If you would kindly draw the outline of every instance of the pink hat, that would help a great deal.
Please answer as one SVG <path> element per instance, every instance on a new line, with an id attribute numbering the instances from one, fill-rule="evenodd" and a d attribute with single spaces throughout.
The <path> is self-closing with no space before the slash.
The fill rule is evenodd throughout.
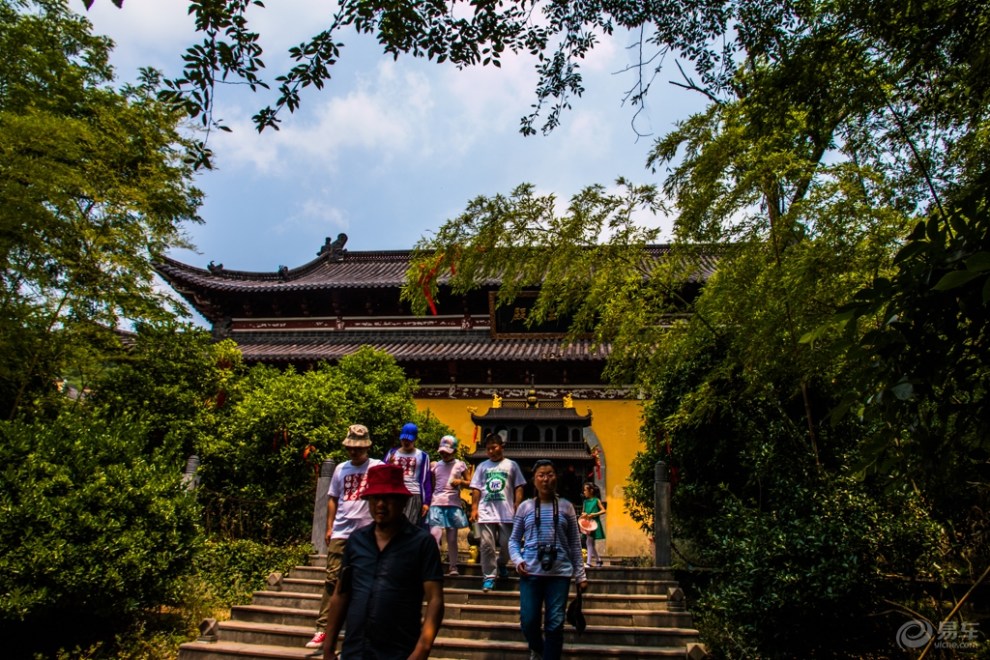
<path id="1" fill-rule="evenodd" d="M 405 487 L 403 469 L 397 465 L 387 464 L 378 464 L 368 469 L 366 477 L 366 485 L 361 497 L 365 499 L 371 496 L 398 495 L 410 497 L 412 493 Z"/>
<path id="2" fill-rule="evenodd" d="M 590 518 L 584 517 L 580 517 L 578 520 L 578 524 L 583 533 L 589 534 L 595 531 L 598 527 L 598 523 Z"/>
<path id="3" fill-rule="evenodd" d="M 458 442 L 455 436 L 449 435 L 445 435 L 439 440 L 438 452 L 451 453 L 455 452 Z"/>

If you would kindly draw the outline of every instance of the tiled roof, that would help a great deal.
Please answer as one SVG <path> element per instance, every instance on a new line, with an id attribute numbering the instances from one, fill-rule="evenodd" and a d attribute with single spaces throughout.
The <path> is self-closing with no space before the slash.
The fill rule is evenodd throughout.
<path id="1" fill-rule="evenodd" d="M 306 264 L 283 272 L 255 272 L 231 270 L 223 268 L 199 268 L 165 257 L 155 268 L 174 288 L 229 292 L 278 292 L 344 288 L 397 288 L 404 284 L 406 271 L 413 252 L 409 250 L 346 252 L 341 260 L 331 260 L 321 256 Z M 702 257 L 699 270 L 691 279 L 703 282 L 713 273 L 718 260 L 717 251 L 713 249 Z M 653 245 L 646 248 L 646 257 L 656 259 L 671 253 L 671 247 L 667 245 Z M 483 284 L 497 285 L 498 281 L 492 280 Z"/>
<path id="2" fill-rule="evenodd" d="M 547 422 L 570 422 L 582 426 L 590 425 L 590 415 L 580 416 L 574 408 L 537 408 L 490 408 L 484 415 L 472 415 L 472 419 L 478 424 L 484 424 L 523 420 L 527 420 Z"/>
<path id="3" fill-rule="evenodd" d="M 415 361 L 434 361 L 438 359 L 466 361 L 540 361 L 555 360 L 578 361 L 605 361 L 610 351 L 610 345 L 593 346 L 591 340 L 578 340 L 564 347 L 559 339 L 487 339 L 425 338 L 420 339 L 396 338 L 369 338 L 365 341 L 346 336 L 318 337 L 294 337 L 290 335 L 281 335 L 276 338 L 241 336 L 234 335 L 245 359 L 252 361 L 277 362 L 282 361 L 333 361 L 357 351 L 361 346 L 368 345 L 387 352 L 400 362 Z"/>
<path id="4" fill-rule="evenodd" d="M 214 291 L 283 292 L 297 290 L 344 288 L 394 288 L 403 285 L 411 251 L 378 251 L 374 252 L 348 252 L 343 261 L 333 261 L 320 257 L 300 267 L 287 270 L 281 275 L 277 272 L 254 272 L 230 270 L 213 270 L 198 268 L 167 258 L 156 265 L 156 269 L 170 284 Z"/>
<path id="5" fill-rule="evenodd" d="M 563 448 L 559 443 L 551 446 L 543 447 L 538 444 L 526 443 L 522 446 L 508 442 L 505 446 L 505 456 L 513 460 L 522 461 L 544 459 L 580 461 L 592 461 L 593 459 L 587 448 L 583 443 Z M 483 460 L 488 457 L 484 447 L 480 447 L 466 458 L 470 460 Z"/>

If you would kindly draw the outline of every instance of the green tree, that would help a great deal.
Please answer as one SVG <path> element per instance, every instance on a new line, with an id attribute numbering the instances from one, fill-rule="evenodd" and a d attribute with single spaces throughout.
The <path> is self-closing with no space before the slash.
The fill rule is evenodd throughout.
<path id="1" fill-rule="evenodd" d="M 420 308 L 496 276 L 503 282 L 502 303 L 526 287 L 541 287 L 534 319 L 570 313 L 576 330 L 591 329 L 614 348 L 609 372 L 621 383 L 638 382 L 655 397 L 647 439 L 661 437 L 684 472 L 674 501 L 687 534 L 731 564 L 704 615 L 742 643 L 715 634 L 727 653 L 791 656 L 823 651 L 805 616 L 776 638 L 769 619 L 740 602 L 759 602 L 766 579 L 773 583 L 774 611 L 866 612 L 877 601 L 873 588 L 881 571 L 978 577 L 990 560 L 985 543 L 986 429 L 986 236 L 987 110 L 990 99 L 990 8 L 979 0 L 756 2 L 705 0 L 687 5 L 639 2 L 442 4 L 344 2 L 325 30 L 291 52 L 298 64 L 279 78 L 278 99 L 254 118 L 259 128 L 277 125 L 279 111 L 297 107 L 301 88 L 323 86 L 343 48 L 339 35 L 345 27 L 376 36 L 385 53 L 449 61 L 456 66 L 495 65 L 509 52 L 532 52 L 539 75 L 534 112 L 522 120 L 523 133 L 552 129 L 572 97 L 581 94 L 579 61 L 600 40 L 623 28 L 638 34 L 643 57 L 628 94 L 642 102 L 662 64 L 675 57 L 694 66 L 678 83 L 706 96 L 711 105 L 657 141 L 648 165 L 666 174 L 661 192 L 631 185 L 618 205 L 597 186 L 584 190 L 564 212 L 523 186 L 507 197 L 479 198 L 432 239 L 422 241 L 403 294 Z M 207 120 L 214 80 L 230 74 L 260 85 L 257 37 L 246 25 L 246 4 L 193 3 L 205 41 L 189 52 L 188 68 L 170 96 Z M 627 210 L 659 208 L 658 199 L 670 206 L 678 244 L 658 266 L 643 262 L 642 247 L 651 235 Z M 690 283 L 718 243 L 719 268 L 692 302 Z M 854 565 L 816 561 L 834 535 Z M 919 530 L 920 543 L 889 553 L 897 526 Z M 783 579 L 803 572 L 835 592 L 796 590 Z M 757 569 L 790 558 L 803 558 L 778 576 Z M 642 469 L 630 492 L 648 492 L 652 473 Z M 718 431 L 716 463 L 703 458 L 714 441 L 700 431 Z M 932 559 L 933 539 L 941 535 L 945 557 Z M 682 393 L 677 401 L 663 399 L 668 389 Z"/>
<path id="2" fill-rule="evenodd" d="M 0 144 L 0 306 L 0 406 L 5 417 L 28 411 L 39 397 L 50 391 L 57 376 L 70 371 L 88 376 L 90 349 L 113 344 L 112 334 L 122 319 L 160 320 L 169 316 L 167 298 L 153 287 L 153 261 L 170 248 L 182 244 L 181 224 L 196 221 L 201 194 L 191 185 L 192 166 L 185 158 L 193 143 L 179 134 L 180 114 L 155 100 L 160 76 L 147 69 L 138 85 L 112 89 L 113 75 L 108 63 L 109 41 L 91 35 L 89 22 L 71 13 L 62 1 L 0 1 Z"/>
<path id="3" fill-rule="evenodd" d="M 206 504 L 210 531 L 231 537 L 283 542 L 309 539 L 312 517 L 313 488 L 323 459 L 347 460 L 341 444 L 350 424 L 361 423 L 368 427 L 372 437 L 371 456 L 381 456 L 392 445 L 405 421 L 427 421 L 416 413 L 413 399 L 415 385 L 387 353 L 366 347 L 332 365 L 323 364 L 305 373 L 263 365 L 253 366 L 244 377 L 230 384 L 228 402 L 220 413 L 216 435 L 203 435 L 195 448 L 202 461 L 202 495 Z M 447 429 L 434 421 L 431 429 L 433 446 Z"/>
<path id="4" fill-rule="evenodd" d="M 649 165 L 669 172 L 662 187 L 674 213 L 677 244 L 661 265 L 649 269 L 639 259 L 643 233 L 596 242 L 608 206 L 599 200 L 588 210 L 577 195 L 559 219 L 550 198 L 534 201 L 524 188 L 511 198 L 478 199 L 420 247 L 404 288 L 408 298 L 457 293 L 488 278 L 502 278 L 503 302 L 525 287 L 540 287 L 535 321 L 549 313 L 573 313 L 575 330 L 591 328 L 613 347 L 609 371 L 619 383 L 638 383 L 654 396 L 630 487 L 633 514 L 652 529 L 652 466 L 661 457 L 678 469 L 674 519 L 701 564 L 724 567 L 699 605 L 709 639 L 730 655 L 789 656 L 838 651 L 826 630 L 845 629 L 880 609 L 881 574 L 978 579 L 990 558 L 985 543 L 986 442 L 972 431 L 985 427 L 985 230 L 985 81 L 972 78 L 983 70 L 985 45 L 967 42 L 987 26 L 986 7 L 968 3 L 935 3 L 900 10 L 888 4 L 788 3 L 756 6 L 733 43 L 735 65 L 725 76 L 704 68 L 699 86 L 713 102 L 656 143 Z M 685 296 L 706 252 L 718 254 L 718 269 L 693 301 Z M 813 576 L 823 589 L 796 589 L 791 583 L 800 575 Z M 932 41 L 922 26 L 934 16 L 944 20 Z M 841 308 L 848 335 L 842 338 L 832 316 Z M 923 221 L 895 261 L 894 254 L 917 222 Z M 852 560 L 844 564 L 823 560 L 829 551 Z M 588 291 L 589 307 L 568 291 Z M 959 105 L 944 113 L 944 98 L 955 98 Z M 914 543 L 906 543 L 898 530 L 912 530 Z M 925 612 L 944 617 L 939 603 Z"/>
<path id="5" fill-rule="evenodd" d="M 680 85 L 697 90 L 713 99 L 731 97 L 736 93 L 734 77 L 738 63 L 750 57 L 786 55 L 788 35 L 803 28 L 803 22 L 818 11 L 822 3 L 704 0 L 684 7 L 642 2 L 532 2 L 472 3 L 459 1 L 424 3 L 407 0 L 392 3 L 346 0 L 313 36 L 288 51 L 295 65 L 266 82 L 259 34 L 252 26 L 261 2 L 246 0 L 220 4 L 193 0 L 188 4 L 203 40 L 186 50 L 184 75 L 170 83 L 169 97 L 209 125 L 218 84 L 241 81 L 256 90 L 277 86 L 276 102 L 260 110 L 253 118 L 258 128 L 277 127 L 282 110 L 294 111 L 301 102 L 301 91 L 308 87 L 320 89 L 328 82 L 345 46 L 342 35 L 349 30 L 375 38 L 385 53 L 394 57 L 406 55 L 464 68 L 474 66 L 499 66 L 511 53 L 532 56 L 538 77 L 532 111 L 520 121 L 523 134 L 554 130 L 562 114 L 584 90 L 580 62 L 598 45 L 618 32 L 631 35 L 641 54 L 625 97 L 634 104 L 642 103 L 669 56 L 692 63 L 699 80 L 682 74 Z M 83 0 L 90 7 L 95 0 Z"/>
<path id="6" fill-rule="evenodd" d="M 843 345 L 849 352 L 851 364 L 859 366 L 851 375 L 852 386 L 834 413 L 858 416 L 872 423 L 877 430 L 865 440 L 859 467 L 866 473 L 883 477 L 894 483 L 913 483 L 919 487 L 954 541 L 950 557 L 964 566 L 974 562 L 977 572 L 990 556 L 985 509 L 989 506 L 986 485 L 990 480 L 990 445 L 985 430 L 990 422 L 988 395 L 990 355 L 987 333 L 990 313 L 990 234 L 985 183 L 946 196 L 948 221 L 937 211 L 920 221 L 896 257 L 897 270 L 888 277 L 879 277 L 861 291 L 842 311 L 819 328 L 818 333 L 844 328 Z"/>
<path id="7" fill-rule="evenodd" d="M 125 339 L 126 345 L 104 356 L 100 376 L 94 383 L 88 402 L 102 417 L 109 419 L 141 417 L 149 433 L 147 441 L 150 448 L 169 443 L 185 455 L 194 453 L 200 437 L 215 434 L 218 417 L 229 396 L 228 390 L 244 369 L 240 352 L 232 340 L 214 342 L 208 331 L 183 323 L 167 321 L 159 323 L 141 323 Z"/>
<path id="8" fill-rule="evenodd" d="M 398 441 L 398 436 L 403 423 L 414 420 L 416 413 L 413 400 L 417 383 L 408 378 L 392 357 L 383 351 L 365 347 L 356 352 L 341 358 L 333 367 L 334 374 L 345 395 L 348 405 L 341 420 L 348 424 L 359 423 L 367 426 L 372 439 L 371 456 L 380 457 Z M 346 434 L 346 425 L 330 441 L 327 450 L 333 450 L 333 456 L 337 461 L 346 460 L 346 453 L 341 450 L 340 442 Z M 434 448 L 439 437 L 432 440 Z"/>
<path id="9" fill-rule="evenodd" d="M 76 410 L 44 423 L 0 421 L 0 462 L 4 466 L 0 482 L 0 622 L 6 633 L 5 647 L 14 657 L 30 657 L 29 651 L 54 652 L 58 647 L 106 641 L 133 625 L 151 608 L 174 602 L 176 579 L 187 572 L 200 541 L 199 510 L 194 497 L 181 482 L 181 469 L 173 447 L 147 450 L 144 430 L 138 418 L 107 423 L 82 410 Z M 58 635 L 51 635 L 52 626 L 58 627 Z"/>

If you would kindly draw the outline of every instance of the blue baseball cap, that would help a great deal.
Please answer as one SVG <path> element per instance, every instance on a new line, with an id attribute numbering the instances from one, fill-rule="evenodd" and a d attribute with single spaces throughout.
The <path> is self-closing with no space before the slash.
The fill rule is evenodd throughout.
<path id="1" fill-rule="evenodd" d="M 400 440 L 416 441 L 418 436 L 418 428 L 416 424 L 411 422 L 405 424 L 402 428 L 400 435 Z"/>

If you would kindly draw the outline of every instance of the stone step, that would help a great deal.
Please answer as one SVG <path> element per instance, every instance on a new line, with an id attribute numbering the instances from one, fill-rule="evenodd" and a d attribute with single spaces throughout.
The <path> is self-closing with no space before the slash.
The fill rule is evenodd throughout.
<path id="1" fill-rule="evenodd" d="M 528 660 L 530 656 L 528 647 L 524 641 L 506 642 L 481 639 L 448 639 L 438 638 L 430 658 L 447 658 L 451 660 Z M 567 640 L 563 652 L 563 657 L 576 660 L 631 660 L 640 659 L 685 658 L 685 648 L 658 648 L 598 645 Z"/>
<path id="2" fill-rule="evenodd" d="M 233 606 L 231 610 L 231 620 L 243 622 L 260 623 L 307 627 L 313 628 L 317 615 L 317 609 L 304 609 L 285 606 L 274 606 L 261 604 L 253 599 L 252 604 Z"/>
<path id="3" fill-rule="evenodd" d="M 314 631 L 315 618 L 311 618 L 308 623 L 294 624 L 233 620 L 218 622 L 217 633 L 220 640 L 244 644 L 254 644 L 266 646 L 283 646 L 303 648 L 313 635 Z"/>
<path id="4" fill-rule="evenodd" d="M 643 627 L 662 628 L 689 628 L 694 624 L 690 614 L 686 612 L 678 612 L 592 608 L 586 602 L 583 611 L 589 626 L 598 626 L 618 628 L 639 628 Z M 476 622 L 482 625 L 487 622 L 505 622 L 519 625 L 519 605 L 517 600 L 510 605 L 496 606 L 452 603 L 448 601 L 445 605 L 445 620 L 455 620 L 465 622 Z"/>
<path id="5" fill-rule="evenodd" d="M 565 657 L 601 660 L 692 657 L 698 638 L 690 613 L 683 611 L 683 601 L 669 570 L 632 567 L 607 567 L 590 570 L 584 610 L 589 626 L 581 636 L 568 625 L 565 629 Z M 180 648 L 179 660 L 320 659 L 320 652 L 304 648 L 314 632 L 316 615 L 323 587 L 323 566 L 317 565 L 295 567 L 285 578 L 273 573 L 267 590 L 255 592 L 251 604 L 232 607 L 230 620 L 215 624 L 213 643 L 187 643 Z M 462 566 L 462 575 L 445 579 L 444 589 L 446 609 L 445 619 L 431 656 L 437 660 L 526 660 L 530 657 L 518 624 L 519 602 L 518 577 L 498 581 L 495 589 L 486 593 L 480 590 L 480 566 Z"/>
<path id="6" fill-rule="evenodd" d="M 671 582 L 676 581 L 672 570 L 668 568 L 615 565 L 606 563 L 606 565 L 587 569 L 590 579 L 597 575 L 610 579 L 620 579 Z M 322 577 L 325 566 L 325 557 L 310 560 L 320 562 L 298 566 L 290 572 L 289 577 L 308 578 L 317 578 Z M 472 576 L 480 580 L 482 573 L 480 563 L 461 563 L 458 568 L 462 576 Z M 514 576 L 515 572 L 509 564 L 510 575 Z"/>
<path id="7" fill-rule="evenodd" d="M 322 657 L 320 651 L 297 647 L 271 646 L 220 641 L 212 643 L 191 643 L 183 645 L 179 654 L 179 660 L 317 660 Z M 524 642 L 501 642 L 478 639 L 449 639 L 439 635 L 430 657 L 434 660 L 529 660 L 529 651 Z M 576 660 L 620 660 L 686 658 L 685 648 L 657 648 L 598 645 L 576 642 L 565 645 L 563 657 Z"/>
<path id="8" fill-rule="evenodd" d="M 324 580 L 304 579 L 288 577 L 282 579 L 281 589 L 297 593 L 304 593 L 321 595 L 324 588 Z"/>
<path id="9" fill-rule="evenodd" d="M 317 594 L 288 591 L 255 591 L 252 598 L 252 605 L 293 608 L 307 610 L 314 616 L 318 609 L 321 601 L 321 595 Z"/>
<path id="10" fill-rule="evenodd" d="M 668 598 L 666 594 L 631 595 L 619 594 L 605 594 L 590 592 L 586 592 L 584 596 L 585 608 L 641 610 L 657 610 L 664 611 L 668 609 Z M 444 588 L 445 603 L 456 604 L 475 604 L 518 605 L 519 599 L 519 591 L 501 591 L 497 590 L 484 593 L 475 587 L 470 589 Z"/>
<path id="11" fill-rule="evenodd" d="M 316 650 L 304 648 L 301 644 L 297 647 L 238 643 L 224 640 L 213 642 L 194 642 L 183 644 L 180 648 L 178 656 L 179 660 L 262 660 L 266 659 L 287 660 L 314 660 L 322 658 L 322 654 Z"/>
<path id="12" fill-rule="evenodd" d="M 601 594 L 587 591 L 584 597 L 586 609 L 616 609 L 644 611 L 668 611 L 668 599 L 666 594 L 633 595 L 619 594 Z M 476 587 L 467 589 L 448 587 L 444 587 L 445 603 L 449 605 L 460 604 L 510 606 L 518 603 L 519 595 L 518 591 L 499 591 L 483 592 Z M 254 593 L 252 603 L 257 605 L 280 606 L 317 611 L 321 598 L 321 594 L 286 590 L 284 591 L 259 591 Z"/>
<path id="13" fill-rule="evenodd" d="M 635 628 L 591 625 L 579 637 L 573 628 L 565 627 L 565 644 L 576 641 L 591 644 L 614 646 L 682 647 L 697 638 L 698 632 L 690 628 L 641 627 Z M 313 634 L 312 618 L 296 624 L 237 620 L 224 621 L 218 624 L 219 638 L 227 641 L 276 646 L 304 646 Z M 481 635 L 488 641 L 516 641 L 522 638 L 518 622 L 462 621 L 444 618 L 441 634 L 446 638 L 478 639 Z"/>
<path id="14" fill-rule="evenodd" d="M 606 572 L 608 569 L 592 569 L 588 576 L 589 586 L 588 590 L 592 593 L 601 593 L 638 595 L 661 594 L 666 593 L 668 588 L 677 587 L 678 581 L 671 579 L 643 579 L 629 578 L 619 572 Z M 282 579 L 284 589 L 307 593 L 322 593 L 325 570 L 306 566 L 305 570 L 293 569 L 288 576 Z M 455 577 L 445 576 L 444 587 L 473 588 L 480 590 L 482 579 L 480 574 L 474 576 L 463 574 Z M 513 572 L 508 578 L 496 580 L 495 591 L 518 591 L 519 578 Z"/>
<path id="15" fill-rule="evenodd" d="M 280 599 L 278 593 L 255 593 L 252 604 L 231 607 L 232 620 L 289 625 L 310 626 L 314 624 L 317 611 L 316 607 L 295 607 L 291 598 Z M 583 609 L 589 625 L 632 628 L 645 627 L 692 627 L 691 615 L 686 612 L 671 612 L 660 610 L 607 609 L 598 607 L 596 602 L 588 600 Z M 454 620 L 475 622 L 481 625 L 485 622 L 505 622 L 517 624 L 519 619 L 518 597 L 500 604 L 456 603 L 445 597 L 445 621 Z"/>
<path id="16" fill-rule="evenodd" d="M 659 627 L 639 627 L 635 628 L 593 625 L 589 620 L 589 625 L 580 637 L 572 627 L 565 626 L 565 645 L 578 641 L 589 644 L 615 646 L 684 647 L 688 642 L 697 640 L 698 631 L 691 628 Z M 461 621 L 445 618 L 442 628 L 444 637 L 469 638 L 477 638 L 483 630 L 486 641 L 512 641 L 521 639 L 521 634 L 518 621 L 510 622 L 476 621 Z"/>

